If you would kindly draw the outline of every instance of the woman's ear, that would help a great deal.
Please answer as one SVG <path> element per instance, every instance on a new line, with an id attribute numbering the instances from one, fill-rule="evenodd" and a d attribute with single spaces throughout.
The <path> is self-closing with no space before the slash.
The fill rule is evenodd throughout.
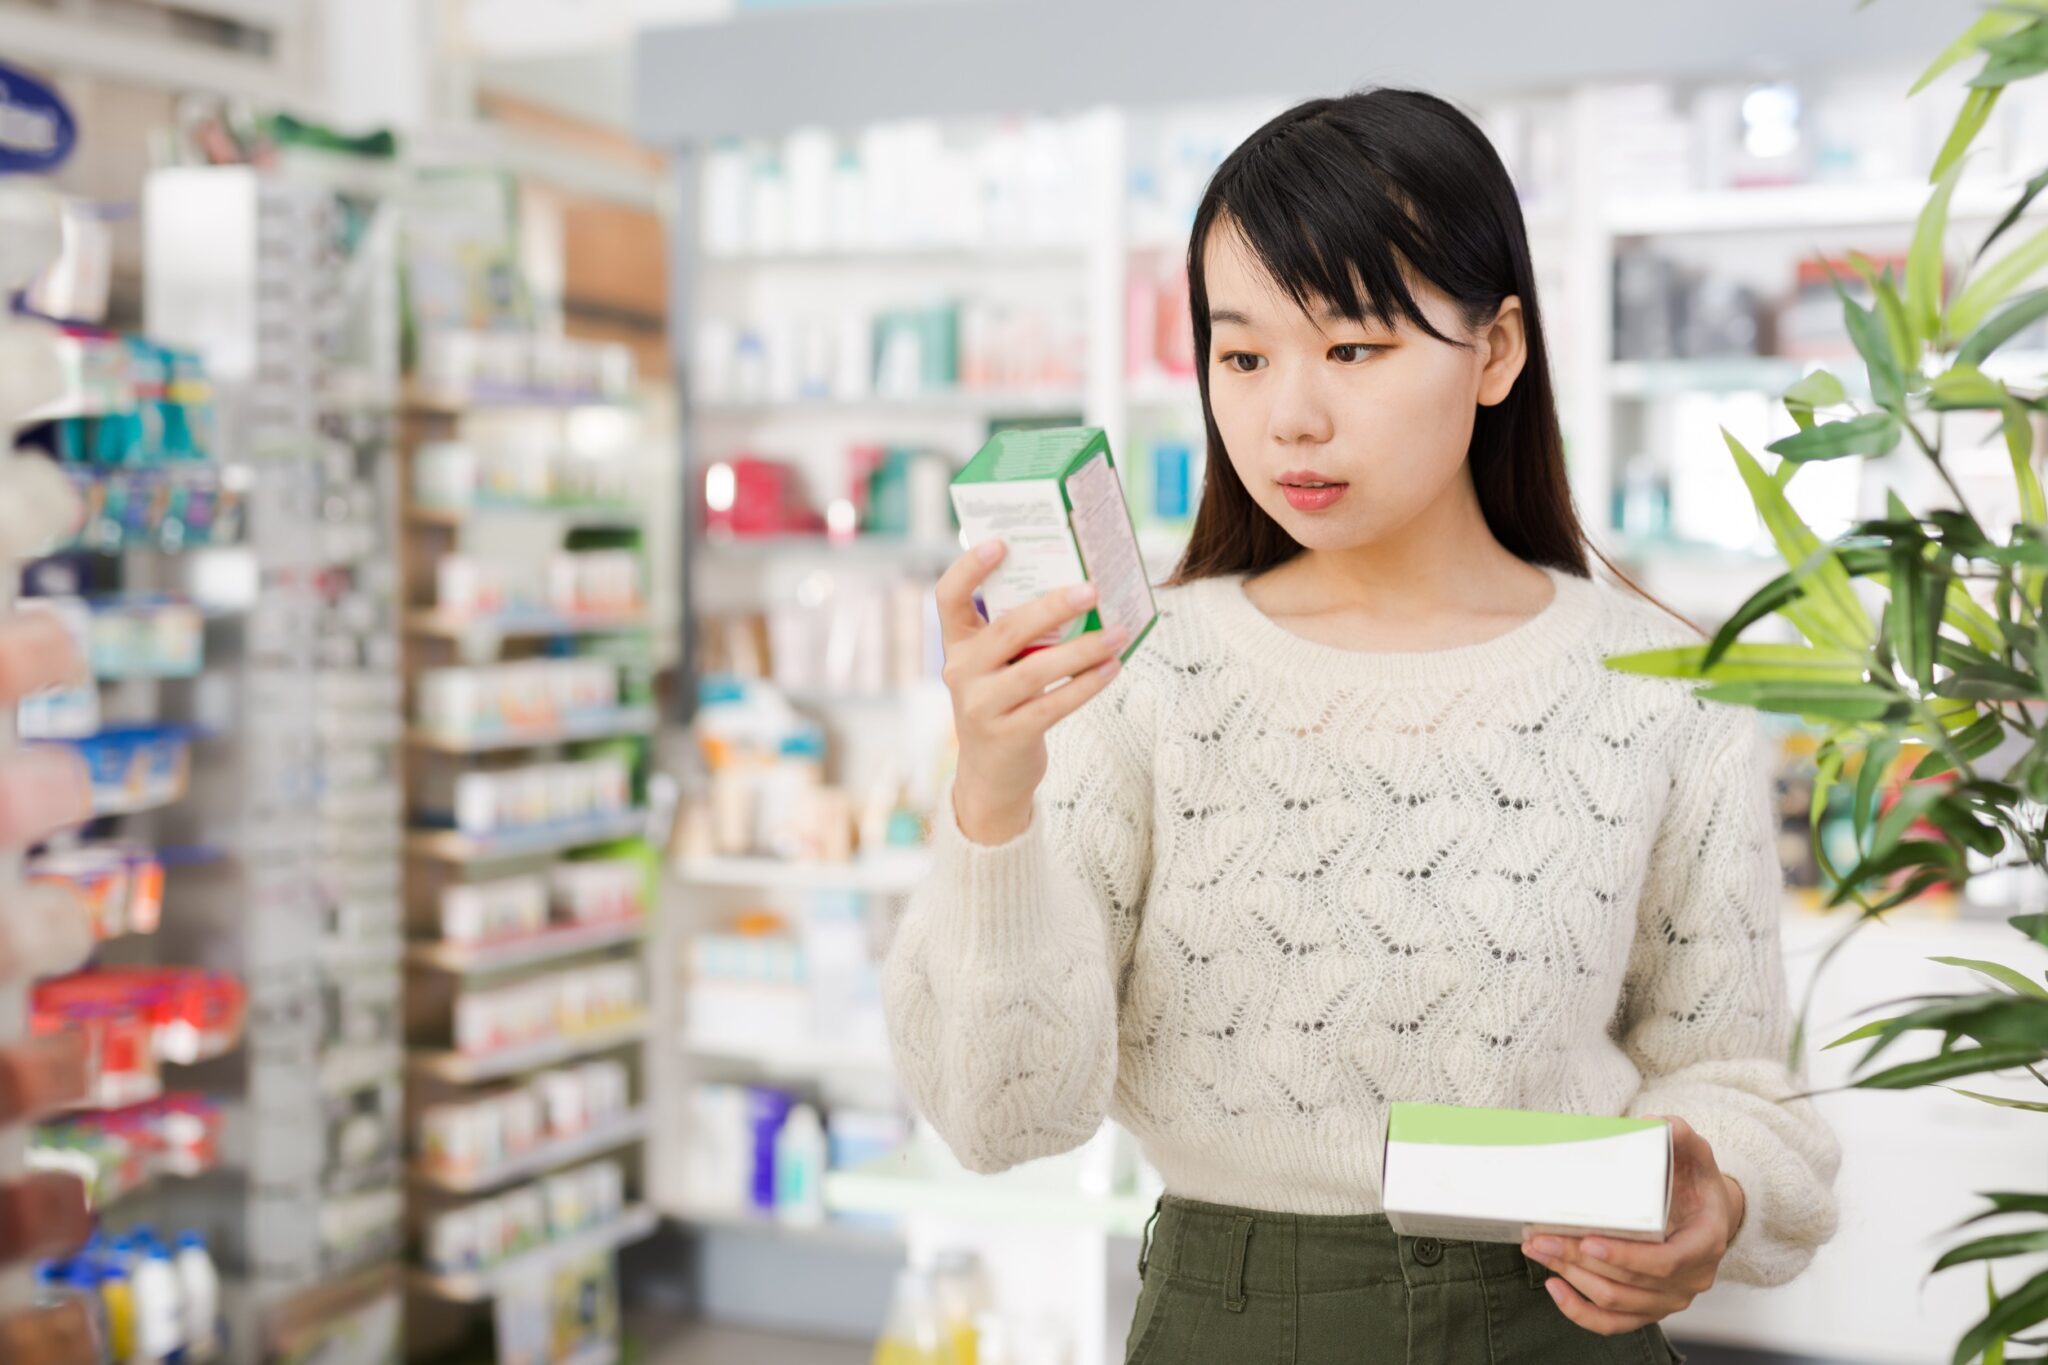
<path id="1" fill-rule="evenodd" d="M 1492 406 L 1504 401 L 1526 362 L 1527 350 L 1523 311 L 1518 296 L 1510 295 L 1503 300 L 1493 320 L 1484 327 L 1478 340 L 1482 361 L 1477 397 L 1480 406 Z"/>

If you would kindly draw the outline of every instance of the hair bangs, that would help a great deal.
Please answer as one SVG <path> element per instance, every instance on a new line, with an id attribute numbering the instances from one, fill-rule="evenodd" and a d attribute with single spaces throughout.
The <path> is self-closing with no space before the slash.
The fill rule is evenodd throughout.
<path id="1" fill-rule="evenodd" d="M 1210 227 L 1232 231 L 1297 306 L 1313 317 L 1323 305 L 1358 323 L 1373 319 L 1392 329 L 1403 317 L 1434 338 L 1460 345 L 1431 324 L 1411 291 L 1406 272 L 1423 254 L 1418 231 L 1405 206 L 1375 175 L 1357 175 L 1358 149 L 1343 145 L 1335 129 L 1313 124 L 1297 124 L 1231 169 L 1215 186 L 1216 221 Z"/>

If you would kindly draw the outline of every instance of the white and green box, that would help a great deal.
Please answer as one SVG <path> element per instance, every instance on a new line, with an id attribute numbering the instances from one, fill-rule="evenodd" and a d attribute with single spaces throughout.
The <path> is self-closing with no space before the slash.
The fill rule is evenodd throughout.
<path id="1" fill-rule="evenodd" d="M 1530 1234 L 1601 1235 L 1628 1240 L 1658 1242 L 1667 1236 L 1673 1161 L 1669 1123 L 1660 1120 L 1395 1102 L 1390 1108 L 1382 1173 L 1383 1202 L 1393 1231 L 1403 1235 L 1517 1243 Z"/>
<path id="2" fill-rule="evenodd" d="M 1104 432 L 1098 427 L 998 431 L 951 481 L 951 495 L 967 546 L 998 537 L 1008 546 L 1005 557 L 980 587 L 981 596 L 992 621 L 1058 588 L 1090 580 L 1097 585 L 1098 603 L 1080 618 L 1031 642 L 1025 652 L 1054 645 L 1090 630 L 1124 625 L 1130 637 L 1120 656 L 1127 660 L 1157 619 L 1157 609 L 1124 494 Z"/>

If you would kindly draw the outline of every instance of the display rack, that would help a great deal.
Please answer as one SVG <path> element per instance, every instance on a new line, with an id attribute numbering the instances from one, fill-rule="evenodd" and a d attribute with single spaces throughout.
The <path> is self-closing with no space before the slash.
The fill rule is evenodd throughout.
<path id="1" fill-rule="evenodd" d="M 193 1199 L 211 1223 L 231 1219 L 233 1348 L 252 1361 L 284 1339 L 306 1345 L 335 1334 L 396 1347 L 401 1299 L 396 1268 L 403 1237 L 399 742 L 402 736 L 390 423 L 397 363 L 395 176 L 374 166 L 355 169 L 345 187 L 313 174 L 229 166 L 153 172 L 145 193 L 148 309 L 153 325 L 209 357 L 222 392 L 222 436 L 250 467 L 249 567 L 220 579 L 237 598 L 220 679 L 193 696 L 207 724 L 238 743 L 201 763 L 194 804 L 225 826 L 224 857 L 191 875 L 171 926 L 200 952 L 245 964 L 251 982 L 249 1047 L 227 1079 L 240 1097 L 229 1113 L 233 1170 Z"/>
<path id="2" fill-rule="evenodd" d="M 612 1216 L 505 1258 L 460 1267 L 434 1263 L 437 1223 L 486 1199 L 502 1199 L 594 1162 L 623 1161 L 629 1188 L 643 1181 L 641 1149 L 649 1129 L 647 955 L 656 924 L 645 806 L 648 748 L 658 718 L 648 693 L 652 665 L 645 597 L 644 498 L 579 502 L 560 490 L 506 491 L 484 474 L 461 497 L 423 496 L 422 465 L 435 449 L 463 443 L 482 449 L 508 435 L 552 459 L 573 449 L 577 414 L 593 407 L 632 419 L 630 398 L 534 387 L 493 392 L 446 382 L 410 391 L 403 412 L 398 473 L 408 728 L 403 749 L 407 791 L 405 988 L 407 1103 L 415 1263 L 407 1274 L 409 1355 L 430 1360 L 473 1332 L 477 1307 L 576 1258 L 630 1244 L 653 1231 L 656 1217 L 630 1197 Z M 428 1115 L 600 1058 L 624 1061 L 633 1094 L 627 1109 L 474 1168 L 447 1170 L 429 1152 Z M 439 600 L 439 569 L 450 555 L 508 559 L 531 565 L 586 549 L 627 550 L 640 558 L 640 602 L 626 611 L 523 606 L 477 614 Z M 616 748 L 631 746 L 634 796 L 628 805 L 516 828 L 465 827 L 445 799 L 464 774 L 494 772 Z M 607 706 L 455 728 L 423 715 L 423 678 L 435 670 L 592 658 L 611 661 L 620 683 Z M 499 933 L 449 935 L 442 907 L 450 890 L 542 877 L 589 857 L 637 860 L 645 870 L 638 915 L 579 923 L 551 904 L 549 922 Z M 640 1002 L 629 1012 L 485 1050 L 465 1046 L 456 1018 L 468 996 L 605 964 L 634 964 Z"/>

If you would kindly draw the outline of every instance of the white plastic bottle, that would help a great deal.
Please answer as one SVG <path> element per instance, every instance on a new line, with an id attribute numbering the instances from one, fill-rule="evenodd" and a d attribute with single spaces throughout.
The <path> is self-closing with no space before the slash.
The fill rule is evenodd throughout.
<path id="1" fill-rule="evenodd" d="M 179 1234 L 174 1264 L 181 1292 L 181 1312 L 187 1361 L 202 1365 L 219 1358 L 219 1333 L 220 1284 L 217 1272 L 200 1234 L 194 1230 Z"/>
<path id="2" fill-rule="evenodd" d="M 809 1104 L 798 1104 L 787 1115 L 775 1143 L 776 1212 L 779 1222 L 800 1226 L 814 1226 L 823 1222 L 825 1213 L 822 1190 L 822 1176 L 828 1155 L 825 1134 L 818 1112 Z"/>
<path id="3" fill-rule="evenodd" d="M 181 1298 L 177 1275 L 166 1249 L 152 1238 L 140 1240 L 137 1249 L 139 1257 L 131 1277 L 136 1319 L 136 1365 L 153 1365 L 178 1358 L 184 1344 Z"/>

